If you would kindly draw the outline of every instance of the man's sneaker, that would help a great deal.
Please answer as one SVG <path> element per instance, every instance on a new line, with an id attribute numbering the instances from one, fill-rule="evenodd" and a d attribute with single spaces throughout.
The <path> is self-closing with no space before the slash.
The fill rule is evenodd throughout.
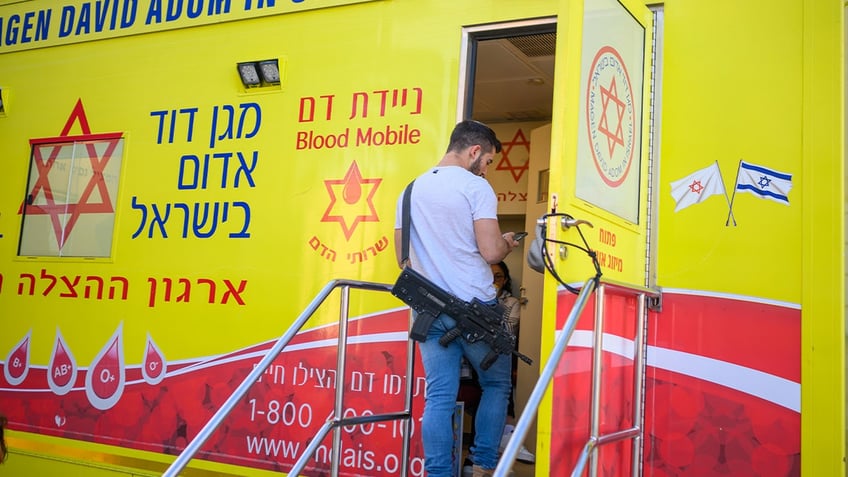
<path id="1" fill-rule="evenodd" d="M 472 469 L 472 477 L 492 477 L 494 473 L 494 469 L 488 470 L 490 469 L 484 469 L 480 466 L 474 465 Z"/>
<path id="2" fill-rule="evenodd" d="M 463 463 L 462 472 L 462 476 L 465 477 L 473 477 L 473 462 L 468 458 L 466 458 Z"/>
<path id="3" fill-rule="evenodd" d="M 472 468 L 472 472 L 471 477 L 493 477 L 495 469 L 484 469 L 480 466 L 474 465 Z M 511 477 L 515 477 L 515 474 L 511 469 L 506 476 Z"/>
<path id="4" fill-rule="evenodd" d="M 514 425 L 506 424 L 504 428 L 500 442 L 499 447 L 499 453 L 503 453 L 513 433 L 514 429 Z"/>
<path id="5" fill-rule="evenodd" d="M 531 464 L 535 463 L 535 457 L 522 443 L 516 456 L 516 460 L 520 462 Z M 510 425 L 506 425 L 500 442 L 499 449 L 500 453 L 503 453 L 514 431 L 514 426 Z"/>
<path id="6" fill-rule="evenodd" d="M 528 450 L 528 449 L 522 444 L 516 456 L 517 461 L 529 464 L 535 464 L 535 455 Z"/>

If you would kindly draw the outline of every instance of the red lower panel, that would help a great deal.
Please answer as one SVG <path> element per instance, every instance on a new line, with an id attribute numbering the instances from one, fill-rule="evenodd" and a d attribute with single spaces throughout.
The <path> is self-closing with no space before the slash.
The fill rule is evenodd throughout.
<path id="1" fill-rule="evenodd" d="M 800 476 L 800 309 L 785 306 L 728 298 L 666 293 L 663 298 L 663 312 L 649 314 L 644 428 L 643 475 L 662 477 L 693 476 L 783 477 Z M 554 382 L 554 396 L 551 475 L 570 475 L 590 435 L 593 306 L 591 302 L 580 318 Z M 599 414 L 601 435 L 631 427 L 633 382 L 632 352 L 624 345 L 633 345 L 635 310 L 626 299 L 607 297 Z M 630 475 L 631 442 L 602 447 L 599 453 L 599 475 Z M 560 330 L 574 301 L 572 295 L 560 295 Z"/>
<path id="2" fill-rule="evenodd" d="M 166 376 L 154 384 L 143 378 L 139 366 L 124 366 L 121 353 L 112 353 L 109 366 L 75 369 L 75 385 L 62 395 L 50 390 L 47 378 L 47 366 L 30 366 L 24 353 L 18 352 L 18 363 L 27 363 L 27 369 L 17 366 L 14 377 L 23 377 L 14 385 L 0 374 L 0 409 L 7 415 L 11 429 L 176 455 L 215 413 L 274 343 L 265 343 L 230 354 L 188 362 L 166 363 Z M 336 346 L 334 326 L 301 333 L 238 404 L 204 446 L 198 458 L 284 472 L 290 468 L 332 413 L 335 393 Z M 346 367 L 344 417 L 403 411 L 407 346 L 407 312 L 385 314 L 357 321 L 351 325 Z M 400 467 L 402 424 L 398 420 L 343 429 L 341 475 L 396 475 Z M 423 377 L 416 380 L 410 475 L 423 476 L 423 461 L 418 426 L 423 404 Z M 318 459 L 309 464 L 307 475 L 325 475 L 330 467 L 331 433 L 318 450 Z M 88 383 L 86 378 L 93 368 L 99 370 Z M 65 359 L 65 372 L 74 363 Z M 120 350 L 120 346 L 108 343 L 109 349 Z M 424 376 L 419 363 L 416 376 Z"/>

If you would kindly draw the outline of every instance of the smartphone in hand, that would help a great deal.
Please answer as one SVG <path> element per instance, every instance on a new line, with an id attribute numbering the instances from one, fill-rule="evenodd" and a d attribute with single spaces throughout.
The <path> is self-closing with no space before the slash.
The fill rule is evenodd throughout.
<path id="1" fill-rule="evenodd" d="M 520 241 L 525 238 L 528 234 L 527 232 L 516 232 L 513 237 L 513 240 L 518 241 Z"/>

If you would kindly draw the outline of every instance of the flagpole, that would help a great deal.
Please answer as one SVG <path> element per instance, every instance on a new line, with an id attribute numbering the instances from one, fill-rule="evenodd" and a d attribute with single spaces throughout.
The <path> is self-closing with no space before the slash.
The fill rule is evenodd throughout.
<path id="1" fill-rule="evenodd" d="M 736 184 L 738 183 L 738 179 L 739 173 L 741 169 L 741 165 L 742 159 L 740 159 L 738 164 L 736 177 L 734 181 L 734 186 L 732 196 L 729 202 L 729 211 L 725 226 L 729 226 L 730 219 L 733 218 L 733 225 L 736 226 L 737 224 L 733 215 L 732 209 L 735 198 L 736 192 Z M 725 187 L 725 195 L 727 199 L 726 189 Z"/>

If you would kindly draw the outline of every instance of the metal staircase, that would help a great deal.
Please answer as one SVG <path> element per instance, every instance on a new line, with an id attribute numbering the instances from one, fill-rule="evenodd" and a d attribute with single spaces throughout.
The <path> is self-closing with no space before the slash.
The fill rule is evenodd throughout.
<path id="1" fill-rule="evenodd" d="M 512 436 L 494 473 L 494 477 L 506 477 L 512 468 L 519 449 L 538 410 L 544 395 L 548 390 L 573 334 L 581 314 L 593 292 L 595 292 L 595 300 L 592 381 L 590 435 L 570 475 L 574 477 L 582 476 L 587 464 L 589 468 L 588 477 L 598 476 L 597 450 L 601 446 L 632 438 L 632 477 L 641 475 L 642 420 L 644 413 L 645 334 L 648 305 L 659 303 L 660 293 L 654 290 L 606 281 L 597 282 L 593 277 L 584 283 L 549 356 L 524 410 L 516 425 Z M 600 433 L 601 376 L 603 369 L 605 298 L 607 293 L 635 297 L 637 301 L 637 312 L 633 351 L 634 373 L 632 427 L 604 434 Z"/>
<path id="2" fill-rule="evenodd" d="M 645 356 L 645 322 L 649 303 L 658 303 L 660 293 L 653 290 L 591 279 L 584 283 L 549 356 L 495 472 L 493 477 L 504 477 L 508 475 L 544 396 L 550 386 L 580 317 L 591 295 L 595 293 L 595 330 L 603 330 L 605 316 L 604 299 L 607 293 L 635 297 L 637 301 L 636 334 L 634 338 L 634 394 L 631 427 L 600 435 L 600 401 L 603 346 L 603 333 L 594 333 L 593 353 L 590 437 L 586 443 L 571 474 L 574 477 L 582 476 L 588 463 L 590 477 L 598 475 L 597 451 L 600 446 L 632 438 L 632 477 L 640 476 L 641 462 L 642 430 L 641 426 L 644 407 L 643 391 Z M 348 340 L 349 294 L 351 288 L 391 293 L 392 285 L 350 280 L 333 280 L 325 286 L 247 376 L 168 468 L 163 477 L 177 477 L 227 416 L 257 381 L 335 289 L 340 289 L 341 296 L 338 329 L 334 411 L 295 463 L 288 475 L 299 476 L 325 437 L 333 431 L 331 477 L 338 477 L 341 451 L 342 427 L 402 419 L 404 425 L 400 474 L 404 477 L 408 476 L 415 352 L 414 342 L 410 339 L 407 344 L 406 381 L 404 411 L 344 418 L 343 414 L 345 365 Z"/>
<path id="3" fill-rule="evenodd" d="M 332 477 L 338 477 L 340 461 L 342 427 L 391 420 L 404 420 L 403 445 L 400 471 L 403 476 L 408 475 L 410 426 L 412 398 L 412 379 L 415 354 L 414 341 L 408 341 L 408 348 L 406 368 L 406 387 L 405 406 L 402 412 L 363 416 L 348 418 L 343 417 L 343 402 L 349 307 L 349 294 L 351 288 L 386 292 L 391 292 L 392 285 L 350 280 L 333 280 L 327 284 L 304 310 L 286 332 L 273 346 L 181 453 L 165 472 L 162 477 L 175 477 L 179 474 L 253 385 L 263 374 L 288 344 L 336 288 L 341 290 L 340 312 L 337 345 L 338 350 L 336 372 L 334 411 L 330 419 L 323 425 L 294 465 L 288 476 L 299 476 L 324 438 L 330 431 L 334 431 L 332 451 Z"/>

